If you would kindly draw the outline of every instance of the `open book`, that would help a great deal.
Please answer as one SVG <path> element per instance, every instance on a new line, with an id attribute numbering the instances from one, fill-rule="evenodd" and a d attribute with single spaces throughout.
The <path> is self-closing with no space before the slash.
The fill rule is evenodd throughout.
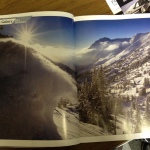
<path id="1" fill-rule="evenodd" d="M 120 140 L 124 140 L 150 137 L 150 41 L 150 14 L 141 15 L 113 16 L 88 16 L 74 17 L 71 14 L 62 12 L 36 12 L 34 13 L 27 13 L 15 15 L 0 16 L 0 146 L 20 146 L 29 147 L 33 146 L 37 147 L 60 146 L 72 145 L 81 143 Z"/>

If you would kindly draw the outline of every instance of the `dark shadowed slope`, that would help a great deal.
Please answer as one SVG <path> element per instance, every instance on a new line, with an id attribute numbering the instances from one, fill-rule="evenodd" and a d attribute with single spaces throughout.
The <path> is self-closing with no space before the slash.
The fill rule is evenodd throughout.
<path id="1" fill-rule="evenodd" d="M 58 134 L 56 125 L 54 124 L 53 117 L 53 112 L 59 100 L 63 97 L 67 98 L 71 100 L 76 100 L 76 87 L 74 81 L 70 75 L 63 71 L 58 67 L 32 49 L 26 47 L 11 40 L 0 40 L 0 139 L 25 139 L 29 140 L 34 139 L 48 139 L 52 140 L 61 139 L 60 135 Z"/>

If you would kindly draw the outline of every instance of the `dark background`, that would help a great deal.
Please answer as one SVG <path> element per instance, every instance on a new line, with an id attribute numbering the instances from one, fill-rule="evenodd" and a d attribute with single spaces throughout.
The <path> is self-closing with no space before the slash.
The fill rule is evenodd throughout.
<path id="1" fill-rule="evenodd" d="M 116 0 L 118 3 L 120 7 L 121 7 L 128 3 L 132 1 L 133 0 Z"/>

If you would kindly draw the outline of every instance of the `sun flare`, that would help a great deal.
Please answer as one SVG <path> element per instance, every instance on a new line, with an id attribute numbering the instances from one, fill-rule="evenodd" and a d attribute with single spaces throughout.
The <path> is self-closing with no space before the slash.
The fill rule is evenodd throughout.
<path id="1" fill-rule="evenodd" d="M 37 29 L 38 28 L 35 28 L 33 24 L 29 26 L 26 24 L 27 25 L 22 25 L 21 28 L 17 28 L 16 30 L 17 30 L 16 36 L 17 34 L 17 39 L 26 44 L 32 43 L 36 38 L 37 34 L 35 33 Z"/>
<path id="2" fill-rule="evenodd" d="M 33 36 L 31 32 L 27 31 L 23 31 L 20 35 L 20 40 L 26 43 L 28 43 L 33 40 Z"/>

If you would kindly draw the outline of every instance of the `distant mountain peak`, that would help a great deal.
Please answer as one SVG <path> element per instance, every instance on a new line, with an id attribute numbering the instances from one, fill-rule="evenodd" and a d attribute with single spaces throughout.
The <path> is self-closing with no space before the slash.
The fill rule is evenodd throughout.
<path id="1" fill-rule="evenodd" d="M 145 32 L 147 33 L 138 33 L 129 38 L 118 38 L 112 39 L 105 37 L 99 39 L 94 42 L 89 47 L 89 49 L 92 49 L 86 52 L 88 53 L 84 53 L 83 60 L 89 63 L 86 64 L 88 65 L 84 65 L 84 69 L 83 68 L 80 70 L 85 70 L 85 68 L 88 69 L 93 67 L 94 66 L 102 65 L 103 64 L 106 66 L 113 64 L 113 63 L 125 60 L 123 65 L 128 64 L 129 64 L 128 62 L 129 60 L 125 58 L 130 58 L 130 55 L 133 60 L 135 59 L 135 54 L 137 57 L 138 58 L 142 58 L 140 57 L 145 56 L 146 53 L 147 55 L 147 51 L 150 51 L 149 45 L 150 43 L 149 39 L 150 37 L 150 32 Z M 146 50 L 145 54 L 142 51 Z M 142 54 L 144 55 L 141 55 Z"/>
<path id="2" fill-rule="evenodd" d="M 100 45 L 101 42 L 121 42 L 125 41 L 129 42 L 130 40 L 130 38 L 121 38 L 111 39 L 107 37 L 102 37 L 104 38 L 101 38 L 93 43 L 89 48 L 89 49 L 96 48 Z"/>
<path id="3" fill-rule="evenodd" d="M 133 36 L 130 40 L 130 43 L 137 41 L 139 39 L 149 33 L 150 32 L 145 32 L 147 33 L 138 33 Z"/>
<path id="4" fill-rule="evenodd" d="M 100 42 L 104 42 L 109 41 L 112 39 L 105 37 L 101 38 L 100 39 L 95 41 L 89 48 L 89 49 L 94 48 L 96 47 L 94 46 L 97 46 Z"/>
<path id="5" fill-rule="evenodd" d="M 137 36 L 144 35 L 148 34 L 150 32 L 145 32 L 147 33 L 138 33 L 133 36 L 133 37 Z"/>
<path id="6" fill-rule="evenodd" d="M 142 37 L 142 36 L 146 36 L 145 35 L 150 33 L 150 32 L 145 32 L 147 33 L 138 33 L 133 36 L 134 37 L 128 38 L 119 38 L 111 39 L 107 37 L 104 37 L 97 40 L 93 43 L 91 45 L 89 48 L 89 49 L 98 48 L 102 41 L 103 42 L 125 42 L 123 41 L 130 42 L 131 43 L 136 41 Z"/>
<path id="7" fill-rule="evenodd" d="M 101 38 L 97 41 L 101 42 L 110 41 L 111 39 L 107 37 L 102 37 L 104 38 Z"/>

